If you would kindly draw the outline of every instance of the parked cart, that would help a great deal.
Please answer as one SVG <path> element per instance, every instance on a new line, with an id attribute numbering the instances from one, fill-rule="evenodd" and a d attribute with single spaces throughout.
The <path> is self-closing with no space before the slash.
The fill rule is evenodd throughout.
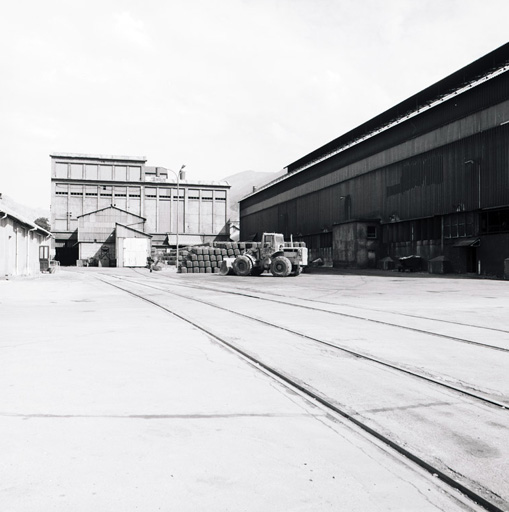
<path id="1" fill-rule="evenodd" d="M 423 262 L 422 257 L 414 255 L 399 258 L 398 271 L 403 272 L 410 272 L 421 271 Z"/>

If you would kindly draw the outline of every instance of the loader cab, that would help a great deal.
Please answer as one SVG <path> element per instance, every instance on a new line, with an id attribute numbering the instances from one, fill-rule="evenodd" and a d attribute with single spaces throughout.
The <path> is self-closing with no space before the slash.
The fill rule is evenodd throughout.
<path id="1" fill-rule="evenodd" d="M 277 233 L 264 233 L 262 239 L 262 248 L 272 248 L 274 252 L 278 251 L 284 247 L 284 235 Z"/>

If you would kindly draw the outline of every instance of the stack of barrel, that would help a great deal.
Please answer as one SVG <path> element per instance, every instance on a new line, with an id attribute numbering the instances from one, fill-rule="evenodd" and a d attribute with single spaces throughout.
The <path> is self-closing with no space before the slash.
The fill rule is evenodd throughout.
<path id="1" fill-rule="evenodd" d="M 235 257 L 245 252 L 246 250 L 260 248 L 261 242 L 213 242 L 212 245 L 194 246 L 181 250 L 179 256 L 179 272 L 184 273 L 219 273 L 223 259 L 229 257 Z M 296 242 L 292 245 L 297 246 L 305 247 L 305 242 Z M 285 242 L 285 246 L 290 246 L 291 242 Z"/>
<path id="2" fill-rule="evenodd" d="M 197 246 L 191 247 L 186 250 L 181 251 L 181 259 L 179 269 L 180 273 L 219 273 L 222 260 L 228 257 L 235 257 L 243 253 L 245 250 L 259 247 L 259 242 L 215 242 L 210 246 Z"/>

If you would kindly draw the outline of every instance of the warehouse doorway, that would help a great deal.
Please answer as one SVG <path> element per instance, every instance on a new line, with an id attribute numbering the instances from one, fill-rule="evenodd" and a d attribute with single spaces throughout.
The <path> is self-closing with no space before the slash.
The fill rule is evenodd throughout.
<path id="1" fill-rule="evenodd" d="M 150 239 L 146 238 L 125 238 L 123 241 L 123 266 L 128 267 L 144 267 L 147 263 L 147 254 L 149 253 L 150 245 Z"/>
<path id="2" fill-rule="evenodd" d="M 459 266 L 458 271 L 461 273 L 465 272 L 468 273 L 477 273 L 477 249 L 480 245 L 480 238 L 465 238 L 459 240 L 452 246 L 460 251 L 458 260 Z"/>
<path id="3" fill-rule="evenodd" d="M 477 273 L 477 248 L 475 247 L 469 247 L 465 249 L 466 253 L 466 263 L 467 273 Z"/>

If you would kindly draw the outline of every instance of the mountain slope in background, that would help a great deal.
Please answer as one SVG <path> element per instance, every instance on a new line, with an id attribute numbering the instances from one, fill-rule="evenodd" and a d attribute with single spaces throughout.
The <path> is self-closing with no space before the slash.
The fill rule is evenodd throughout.
<path id="1" fill-rule="evenodd" d="M 222 179 L 228 182 L 231 186 L 229 197 L 230 208 L 229 217 L 232 221 L 239 221 L 239 206 L 238 201 L 253 192 L 253 187 L 258 188 L 278 178 L 287 172 L 283 170 L 278 172 L 268 172 L 246 171 L 240 172 Z"/>

